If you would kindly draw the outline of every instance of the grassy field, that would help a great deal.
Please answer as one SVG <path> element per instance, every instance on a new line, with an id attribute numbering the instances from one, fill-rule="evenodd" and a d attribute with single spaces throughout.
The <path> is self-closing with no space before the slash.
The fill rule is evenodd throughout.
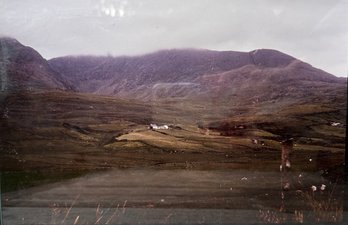
<path id="1" fill-rule="evenodd" d="M 107 224 L 112 221 L 117 224 L 151 221 L 155 224 L 175 222 L 182 223 L 189 221 L 195 224 L 225 212 L 224 216 L 216 217 L 222 221 L 238 221 L 234 215 L 240 215 L 257 222 L 273 223 L 294 221 L 341 222 L 343 214 L 343 168 L 345 148 L 345 107 L 336 103 L 314 104 L 291 104 L 267 102 L 250 105 L 232 105 L 188 101 L 183 99 L 174 101 L 141 102 L 87 94 L 52 91 L 14 93 L 1 96 L 0 125 L 0 166 L 4 208 L 4 222 L 14 224 L 46 224 Z M 291 190 L 284 192 L 282 187 L 284 175 L 279 172 L 281 157 L 281 140 L 293 136 L 295 143 L 291 159 L 292 169 L 288 176 L 292 181 Z M 156 130 L 148 129 L 151 122 L 160 125 L 168 125 L 170 129 Z M 311 185 L 320 188 L 324 183 L 328 189 L 313 193 Z M 340 124 L 333 127 L 332 122 Z"/>
<path id="2" fill-rule="evenodd" d="M 2 171 L 28 173 L 40 171 L 49 171 L 45 174 L 63 173 L 68 175 L 115 168 L 198 169 L 202 170 L 221 169 L 245 169 L 271 171 L 279 170 L 281 145 L 279 141 L 288 136 L 295 137 L 295 150 L 293 156 L 293 170 L 314 171 L 320 169 L 327 171 L 340 166 L 344 162 L 345 124 L 345 108 L 329 104 L 323 105 L 290 105 L 274 109 L 273 103 L 263 103 L 247 106 L 214 105 L 213 103 L 191 103 L 185 100 L 144 103 L 130 100 L 122 100 L 109 97 L 54 91 L 49 92 L 25 92 L 2 95 L 1 116 L 0 120 L 1 128 L 0 148 L 1 152 L 0 167 Z M 167 130 L 149 130 L 149 123 L 166 124 L 171 127 Z M 340 122 L 340 126 L 331 126 L 329 122 Z M 269 114 L 271 107 L 273 112 Z M 257 144 L 252 143 L 257 140 Z"/>

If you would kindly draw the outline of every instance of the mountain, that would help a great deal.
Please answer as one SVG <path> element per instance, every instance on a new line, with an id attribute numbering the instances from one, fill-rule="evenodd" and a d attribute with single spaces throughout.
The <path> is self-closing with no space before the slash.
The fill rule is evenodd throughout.
<path id="1" fill-rule="evenodd" d="M 126 56 L 116 57 L 71 56 L 56 58 L 49 60 L 50 66 L 64 77 L 77 91 L 97 94 L 136 98 L 143 100 L 171 99 L 173 98 L 203 100 L 210 99 L 221 102 L 245 102 L 277 100 L 281 98 L 294 98 L 299 99 L 305 97 L 315 98 L 319 95 L 326 95 L 335 96 L 338 91 L 342 92 L 346 87 L 346 80 L 331 75 L 293 57 L 275 50 L 263 49 L 247 52 L 198 50 L 194 49 L 164 50 L 149 54 L 131 57 Z"/>
<path id="2" fill-rule="evenodd" d="M 75 81 L 75 86 L 79 91 L 111 95 L 132 95 L 141 93 L 145 96 L 155 88 L 177 85 L 186 87 L 196 84 L 192 82 L 197 78 L 208 73 L 214 73 L 226 71 L 243 66 L 246 62 L 249 63 L 250 59 L 247 54 L 240 54 L 236 52 L 214 52 L 202 50 L 165 50 L 143 56 L 129 57 L 66 57 L 53 59 L 49 61 L 51 66 L 64 75 L 69 76 L 71 80 Z"/>
<path id="3" fill-rule="evenodd" d="M 331 130 L 330 121 L 335 121 L 345 125 L 347 90 L 347 79 L 337 77 L 281 52 L 269 49 L 261 49 L 248 52 L 198 50 L 194 49 L 175 49 L 158 51 L 154 53 L 131 57 L 126 56 L 116 57 L 69 56 L 49 60 L 49 64 L 66 79 L 77 90 L 82 92 L 136 99 L 154 104 L 166 103 L 169 109 L 183 109 L 187 111 L 179 115 L 180 120 L 186 119 L 186 123 L 196 123 L 200 128 L 214 130 L 222 134 L 251 136 L 249 129 L 260 129 L 284 137 L 314 137 L 325 140 L 330 140 L 334 143 L 342 143 L 341 134 L 329 137 L 325 136 Z M 155 118 L 161 118 L 169 112 L 156 109 Z M 239 130 L 240 123 L 248 129 Z M 190 109 L 195 113 L 187 113 Z"/>
<path id="4" fill-rule="evenodd" d="M 31 48 L 23 45 L 13 38 L 3 37 L 0 40 L 0 73 L 1 77 L 0 86 L 1 91 L 25 90 L 32 89 L 59 89 L 64 90 L 71 89 L 67 82 L 56 72 L 52 70 L 52 69 L 48 63 L 38 52 Z"/>
<path id="5" fill-rule="evenodd" d="M 346 139 L 347 83 L 346 78 L 338 78 L 284 53 L 275 50 L 263 49 L 247 52 L 198 50 L 194 49 L 168 50 L 137 56 L 104 57 L 84 56 L 70 56 L 57 58 L 46 61 L 32 48 L 24 46 L 14 39 L 2 38 L 0 56 L 1 81 L 0 104 L 0 148 L 1 152 L 0 167 L 15 170 L 19 168 L 27 169 L 80 170 L 115 168 L 175 168 L 188 168 L 188 162 L 192 162 L 192 168 L 234 168 L 263 168 L 267 166 L 273 171 L 279 170 L 281 140 L 291 137 L 295 139 L 294 163 L 298 171 L 333 168 L 342 164 Z M 148 130 L 151 123 L 161 125 L 166 124 L 171 128 L 167 130 Z M 310 166 L 307 159 L 314 159 Z"/>
<path id="6" fill-rule="evenodd" d="M 70 56 L 55 58 L 47 61 L 37 52 L 33 49 L 23 45 L 13 38 L 0 38 L 1 90 L 44 89 L 75 90 L 79 92 L 139 99 L 143 101 L 172 100 L 184 100 L 198 102 L 207 102 L 234 105 L 254 104 L 259 102 L 278 103 L 273 108 L 298 102 L 330 102 L 334 101 L 342 103 L 346 97 L 347 80 L 343 78 L 338 78 L 284 53 L 269 49 L 261 49 L 248 52 L 224 51 L 215 51 L 200 49 L 181 49 L 165 50 L 138 56 L 121 56 L 117 57 L 105 56 Z"/>

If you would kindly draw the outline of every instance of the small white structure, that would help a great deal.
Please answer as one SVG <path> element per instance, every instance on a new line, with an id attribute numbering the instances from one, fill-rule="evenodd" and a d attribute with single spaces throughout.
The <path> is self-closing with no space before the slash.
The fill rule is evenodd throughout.
<path id="1" fill-rule="evenodd" d="M 333 122 L 329 123 L 332 124 L 330 125 L 336 127 L 342 125 L 338 122 Z"/>
<path id="2" fill-rule="evenodd" d="M 325 183 L 324 185 L 323 183 L 320 188 L 321 191 L 324 191 L 326 187 Z"/>
<path id="3" fill-rule="evenodd" d="M 161 126 L 154 124 L 150 124 L 150 129 L 154 130 L 169 129 L 169 126 L 167 125 L 161 125 Z"/>

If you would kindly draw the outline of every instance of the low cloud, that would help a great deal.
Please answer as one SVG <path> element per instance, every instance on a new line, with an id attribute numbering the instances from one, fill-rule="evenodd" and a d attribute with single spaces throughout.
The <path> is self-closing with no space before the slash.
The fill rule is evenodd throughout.
<path id="1" fill-rule="evenodd" d="M 279 50 L 301 59 L 317 67 L 339 76 L 347 76 L 348 56 L 348 31 L 346 24 L 348 20 L 348 2 L 344 0 L 309 0 L 305 1 L 295 0 L 291 1 L 277 0 L 192 0 L 183 2 L 175 0 L 103 0 L 91 1 L 81 0 L 41 1 L 35 0 L 21 1 L 3 0 L 0 4 L 0 34 L 14 37 L 23 43 L 37 49 L 44 57 L 49 58 L 66 55 L 89 54 L 135 55 L 155 51 L 161 49 L 190 47 L 223 50 L 249 51 L 260 48 L 270 48 Z"/>

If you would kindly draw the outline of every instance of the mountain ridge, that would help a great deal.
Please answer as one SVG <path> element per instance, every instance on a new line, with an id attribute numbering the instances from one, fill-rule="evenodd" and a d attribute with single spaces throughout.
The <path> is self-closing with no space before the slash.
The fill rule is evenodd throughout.
<path id="1" fill-rule="evenodd" d="M 323 86 L 317 82 L 327 83 L 331 87 L 345 82 L 335 76 L 318 69 L 289 55 L 270 49 L 261 49 L 248 52 L 224 51 L 216 51 L 201 49 L 173 49 L 171 50 L 163 50 L 139 56 L 99 57 L 76 57 L 62 57 L 49 60 L 50 65 L 62 73 L 66 73 L 75 83 L 75 88 L 82 92 L 136 98 L 142 100 L 154 100 L 170 98 L 202 99 L 220 94 L 223 98 L 237 100 L 232 96 L 236 93 L 242 93 L 259 95 L 258 91 L 252 90 L 260 86 L 279 87 L 285 88 L 287 82 L 294 83 L 293 86 L 300 86 L 305 90 L 301 96 L 313 94 L 313 92 L 308 93 L 305 89 L 312 84 L 304 84 L 312 81 L 315 86 Z M 262 87 L 263 92 L 269 93 L 266 99 L 270 100 L 274 94 Z M 250 97 L 249 100 L 259 97 Z M 249 84 L 254 84 L 252 88 Z M 220 80 L 225 82 L 216 82 Z"/>
<path id="2" fill-rule="evenodd" d="M 294 57 L 273 49 L 259 49 L 248 52 L 228 51 L 218 51 L 203 49 L 167 49 L 137 56 L 67 56 L 45 60 L 38 52 L 31 48 L 23 45 L 13 38 L 1 38 L 1 51 L 0 60 L 2 72 L 1 88 L 9 87 L 14 90 L 19 89 L 52 89 L 71 90 L 100 95 L 108 95 L 126 98 L 134 98 L 143 101 L 181 99 L 203 102 L 208 99 L 212 101 L 243 104 L 258 101 L 274 101 L 286 98 L 290 101 L 301 101 L 303 97 L 309 101 L 322 98 L 329 99 L 336 95 L 342 96 L 346 88 L 346 79 L 342 79 L 299 60 Z"/>
<path id="3" fill-rule="evenodd" d="M 72 88 L 64 79 L 61 75 L 53 71 L 47 60 L 44 59 L 37 51 L 30 47 L 23 45 L 15 39 L 8 37 L 2 37 L 0 40 L 0 53 L 1 91 L 12 91 L 32 89 L 52 89 L 71 90 Z"/>

